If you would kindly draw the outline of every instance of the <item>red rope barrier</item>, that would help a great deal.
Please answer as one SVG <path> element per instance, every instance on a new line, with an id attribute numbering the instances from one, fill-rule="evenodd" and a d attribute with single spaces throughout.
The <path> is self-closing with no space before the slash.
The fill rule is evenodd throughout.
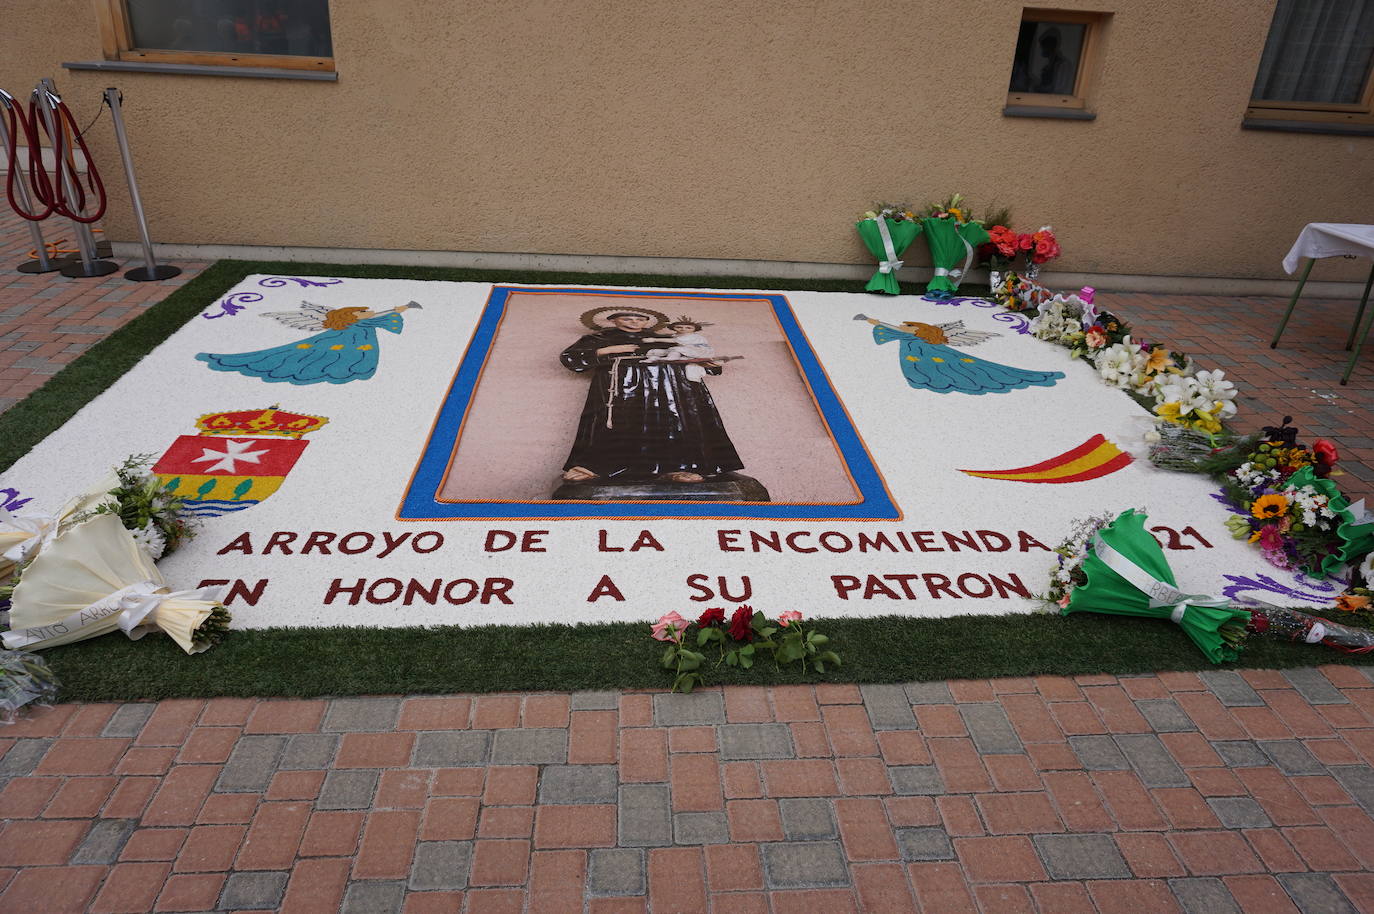
<path id="1" fill-rule="evenodd" d="M 7 103 L 10 141 L 6 151 L 8 172 L 6 191 L 11 208 L 20 216 L 31 221 L 40 221 L 55 212 L 74 221 L 87 224 L 98 221 L 106 210 L 107 196 L 97 168 L 72 113 L 59 97 L 50 95 L 54 120 L 51 133 L 47 123 L 40 115 L 36 98 L 31 98 L 27 112 L 16 103 Z M 28 177 L 34 196 L 44 207 L 41 213 L 26 212 L 15 197 L 14 188 L 18 166 L 18 133 L 23 130 L 29 154 Z M 92 214 L 85 215 L 87 196 L 75 167 L 70 138 L 72 134 L 87 163 L 86 183 L 95 199 L 96 207 Z M 49 138 L 55 162 L 51 177 L 43 165 L 40 131 Z M 75 199 L 69 199 L 65 177 L 69 180 Z"/>
<path id="2" fill-rule="evenodd" d="M 53 211 L 76 222 L 88 224 L 98 221 L 105 212 L 107 200 L 103 182 L 73 115 L 60 97 L 50 94 L 54 119 L 53 128 L 55 135 L 49 133 L 49 140 L 54 150 L 55 164 L 53 179 L 50 183 Z M 83 215 L 86 205 L 86 195 L 82 188 L 69 147 L 68 128 L 75 134 L 75 141 L 86 160 L 88 185 L 98 201 L 95 212 L 89 216 Z M 46 134 L 49 125 L 38 116 L 36 101 L 31 99 L 29 106 L 29 117 L 36 127 L 40 122 Z M 70 183 L 76 195 L 75 202 L 67 198 L 66 183 L 63 179 L 64 169 L 70 178 Z"/>
<path id="3" fill-rule="evenodd" d="M 23 218 L 32 221 L 40 221 L 48 217 L 54 210 L 51 189 L 45 168 L 35 169 L 32 151 L 38 148 L 41 159 L 41 147 L 35 127 L 18 103 L 6 94 L 3 105 L 8 116 L 9 131 L 9 142 L 6 150 L 7 162 L 7 173 L 6 192 L 12 210 Z M 41 213 L 32 213 L 25 210 L 16 197 L 14 187 L 19 172 L 17 147 L 19 130 L 21 126 L 24 131 L 27 147 L 30 152 L 29 173 L 29 183 L 33 190 L 33 196 L 46 205 Z"/>

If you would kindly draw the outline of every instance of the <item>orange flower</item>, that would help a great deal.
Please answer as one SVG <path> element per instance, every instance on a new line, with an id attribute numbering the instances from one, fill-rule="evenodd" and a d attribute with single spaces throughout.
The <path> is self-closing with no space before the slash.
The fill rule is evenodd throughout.
<path id="1" fill-rule="evenodd" d="M 1152 373 L 1157 373 L 1164 370 L 1172 365 L 1172 360 L 1167 349 L 1160 347 L 1156 347 L 1150 353 L 1146 366 L 1146 370 Z"/>
<path id="2" fill-rule="evenodd" d="M 1336 607 L 1341 610 L 1348 612 L 1352 612 L 1370 609 L 1371 597 L 1352 594 L 1344 594 L 1336 598 Z"/>

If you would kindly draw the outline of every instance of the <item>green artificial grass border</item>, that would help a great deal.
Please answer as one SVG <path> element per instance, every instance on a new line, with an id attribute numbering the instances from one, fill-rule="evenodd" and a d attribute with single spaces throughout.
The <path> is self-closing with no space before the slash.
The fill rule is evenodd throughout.
<path id="1" fill-rule="evenodd" d="M 359 627 L 267 629 L 236 632 L 212 650 L 189 659 L 167 638 L 146 638 L 136 643 L 114 634 L 44 652 L 68 700 L 108 701 L 180 697 L 399 694 L 642 688 L 668 688 L 674 676 L 659 665 L 663 645 L 651 640 L 648 623 L 374 629 Z M 1168 621 L 1079 614 L 1070 617 L 1036 614 L 925 619 L 893 616 L 865 619 L 817 619 L 816 629 L 830 636 L 845 665 L 826 676 L 802 671 L 798 665 L 778 671 L 766 659 L 749 672 L 714 664 L 717 655 L 708 648 L 705 685 L 841 682 L 874 683 L 1060 674 L 1124 674 L 1213 668 L 1180 630 Z M 1241 666 L 1278 668 L 1363 660 L 1325 648 L 1255 637 L 1248 640 Z"/>
<path id="2" fill-rule="evenodd" d="M 650 640 L 647 623 L 409 628 L 288 628 L 238 631 L 212 650 L 191 660 L 166 638 L 145 639 L 135 644 L 116 634 L 44 652 L 70 700 L 122 700 L 225 696 L 296 696 L 668 687 L 673 677 L 658 664 L 662 646 Z M 769 684 L 826 681 L 872 683 L 1048 674 L 1138 673 L 1211 668 L 1202 654 L 1171 623 L 1109 616 L 1019 614 L 928 619 L 894 616 L 866 619 L 817 619 L 817 629 L 830 636 L 845 665 L 825 677 L 798 669 L 774 670 L 767 661 L 747 672 L 722 665 L 705 671 L 706 684 Z M 93 347 L 40 388 L 0 416 L 0 473 L 8 468 L 173 333 L 250 274 L 515 283 L 862 292 L 863 281 L 795 281 L 755 278 L 503 271 L 393 266 L 220 261 Z M 1257 637 L 1249 640 L 1241 665 L 1278 668 L 1337 662 L 1368 663 L 1374 659 Z M 920 294 L 920 288 L 907 284 L 902 293 Z"/>

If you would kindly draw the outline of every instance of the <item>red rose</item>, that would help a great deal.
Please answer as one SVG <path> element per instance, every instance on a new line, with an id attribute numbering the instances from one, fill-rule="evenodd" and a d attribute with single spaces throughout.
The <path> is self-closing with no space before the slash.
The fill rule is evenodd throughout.
<path id="1" fill-rule="evenodd" d="M 1032 249 L 1034 245 L 1034 240 L 1031 234 L 1021 234 L 1017 236 L 1016 243 L 1018 249 L 1024 251 L 1028 251 Z"/>
<path id="2" fill-rule="evenodd" d="M 1319 438 L 1314 443 L 1312 449 L 1319 463 L 1328 466 L 1333 465 L 1338 462 L 1338 454 L 1334 443 L 1327 439 Z"/>
<path id="3" fill-rule="evenodd" d="M 705 628 L 723 625 L 725 620 L 725 612 L 723 608 L 716 607 L 705 610 L 698 619 L 697 623 L 700 628 Z"/>
<path id="4" fill-rule="evenodd" d="M 745 604 L 736 609 L 731 618 L 729 632 L 733 639 L 739 641 L 752 641 L 754 634 L 752 627 L 753 610 L 749 605 Z"/>

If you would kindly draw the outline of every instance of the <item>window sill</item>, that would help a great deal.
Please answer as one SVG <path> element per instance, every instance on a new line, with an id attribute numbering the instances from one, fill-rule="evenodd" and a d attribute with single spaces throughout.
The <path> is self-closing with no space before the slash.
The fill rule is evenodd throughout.
<path id="1" fill-rule="evenodd" d="M 1374 124 L 1337 123 L 1333 122 L 1298 120 L 1260 119 L 1246 117 L 1241 122 L 1242 129 L 1318 134 L 1341 135 L 1374 136 Z"/>
<path id="2" fill-rule="evenodd" d="M 1004 107 L 1002 112 L 1003 116 L 1010 117 L 1042 118 L 1087 121 L 1095 120 L 1095 114 L 1082 109 L 1061 107 L 1039 106 L 1025 106 L 1009 105 Z"/>
<path id="3" fill-rule="evenodd" d="M 337 73 L 332 71 L 303 70 L 274 68 L 155 63 L 148 62 L 99 60 L 95 61 L 65 62 L 61 65 L 68 70 L 82 70 L 157 73 L 179 75 L 212 76 L 246 78 L 289 79 L 313 81 L 337 81 Z"/>

